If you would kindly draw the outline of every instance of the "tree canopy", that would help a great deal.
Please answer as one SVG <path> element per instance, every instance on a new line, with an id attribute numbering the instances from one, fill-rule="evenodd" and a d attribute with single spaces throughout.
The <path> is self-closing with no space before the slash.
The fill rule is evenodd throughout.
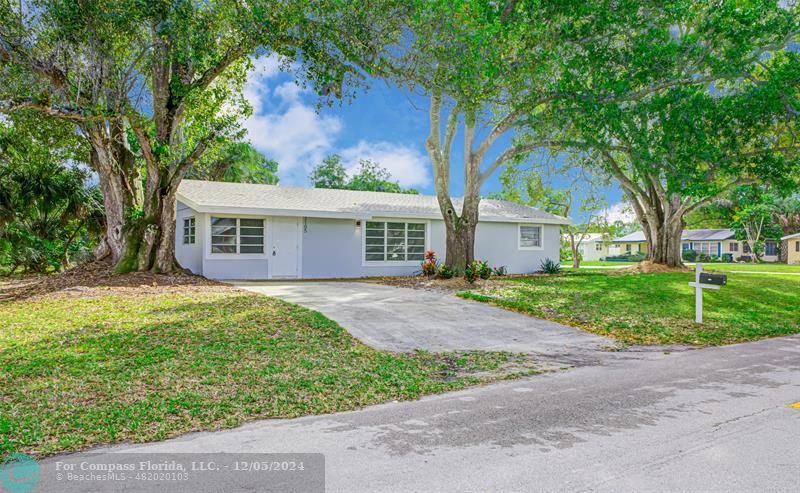
<path id="1" fill-rule="evenodd" d="M 361 159 L 355 172 L 349 177 L 339 155 L 333 154 L 324 158 L 322 162 L 313 169 L 309 175 L 309 180 L 315 188 L 325 188 L 395 193 L 418 194 L 415 189 L 403 189 L 397 181 L 393 181 L 391 173 L 377 162 L 367 159 Z"/>

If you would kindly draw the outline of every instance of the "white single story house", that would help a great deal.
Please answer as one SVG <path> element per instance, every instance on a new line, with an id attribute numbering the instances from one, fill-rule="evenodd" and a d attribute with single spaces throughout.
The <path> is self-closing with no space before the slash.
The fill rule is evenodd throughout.
<path id="1" fill-rule="evenodd" d="M 266 185 L 183 180 L 177 193 L 176 258 L 184 268 L 213 279 L 311 279 L 406 275 L 419 273 L 426 250 L 434 250 L 441 261 L 445 256 L 445 228 L 436 198 L 431 196 L 327 189 L 296 188 Z M 505 266 L 509 273 L 530 273 L 538 270 L 543 259 L 559 260 L 561 225 L 568 224 L 566 219 L 536 209 L 505 201 L 481 200 L 480 219 L 476 232 L 475 256 L 494 267 Z M 454 199 L 454 206 L 460 207 L 460 199 Z"/>
<path id="2" fill-rule="evenodd" d="M 800 264 L 800 233 L 796 233 L 782 237 L 781 239 L 784 243 L 786 250 L 786 254 L 785 259 L 788 264 Z"/>
<path id="3" fill-rule="evenodd" d="M 609 242 L 607 236 L 601 233 L 585 233 L 582 237 L 578 250 L 582 260 L 587 261 L 596 261 L 603 260 L 609 255 Z M 570 239 L 569 235 L 563 235 L 562 240 L 566 246 L 570 246 Z M 576 235 L 576 242 L 580 236 Z"/>
<path id="4" fill-rule="evenodd" d="M 699 254 L 701 253 L 720 258 L 727 254 L 736 262 L 742 257 L 753 257 L 752 252 L 747 242 L 737 240 L 735 232 L 729 229 L 698 229 L 696 230 L 684 230 L 682 234 L 682 251 L 693 250 Z M 611 252 L 611 256 L 641 253 L 646 253 L 647 249 L 646 240 L 642 231 L 638 231 L 614 240 Z M 779 242 L 774 240 L 766 240 L 765 245 L 765 252 L 761 260 L 768 262 L 777 262 L 779 258 Z"/>

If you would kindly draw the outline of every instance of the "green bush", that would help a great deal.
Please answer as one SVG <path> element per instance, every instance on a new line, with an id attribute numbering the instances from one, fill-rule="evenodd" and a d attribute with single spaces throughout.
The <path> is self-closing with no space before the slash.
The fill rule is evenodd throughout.
<path id="1" fill-rule="evenodd" d="M 455 274 L 454 270 L 445 264 L 442 264 L 438 266 L 437 277 L 441 279 L 451 279 Z"/>
<path id="2" fill-rule="evenodd" d="M 466 266 L 464 273 L 465 279 L 470 283 L 474 283 L 479 278 L 485 280 L 489 279 L 491 277 L 492 271 L 487 261 L 474 260 Z"/>
<path id="3" fill-rule="evenodd" d="M 682 255 L 682 257 L 683 261 L 688 262 L 695 262 L 697 258 L 697 252 L 693 250 L 689 249 L 690 250 L 683 250 Z"/>
<path id="4" fill-rule="evenodd" d="M 477 266 L 475 261 L 465 266 L 464 275 L 465 280 L 470 283 L 474 283 L 478 276 Z"/>
<path id="5" fill-rule="evenodd" d="M 492 270 L 487 261 L 477 261 L 477 269 L 478 275 L 481 279 L 486 280 L 490 278 L 492 274 Z"/>
<path id="6" fill-rule="evenodd" d="M 507 270 L 506 266 L 498 266 L 500 267 L 495 267 L 493 270 L 493 274 L 496 276 L 503 276 L 507 275 Z"/>
<path id="7" fill-rule="evenodd" d="M 557 274 L 561 272 L 561 265 L 557 262 L 549 258 L 545 258 L 541 263 L 541 272 L 548 274 Z"/>

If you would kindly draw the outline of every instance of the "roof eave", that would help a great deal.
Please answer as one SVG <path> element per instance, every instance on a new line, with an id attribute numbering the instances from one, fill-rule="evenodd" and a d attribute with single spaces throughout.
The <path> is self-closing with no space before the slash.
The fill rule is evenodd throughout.
<path id="1" fill-rule="evenodd" d="M 237 214 L 258 216 L 262 215 L 271 216 L 304 217 L 342 219 L 352 219 L 361 220 L 375 218 L 399 218 L 437 220 L 442 220 L 441 214 L 426 214 L 390 211 L 356 212 L 285 209 L 279 209 L 255 207 L 244 207 L 213 205 L 201 205 L 178 192 L 177 199 L 199 213 Z M 514 218 L 495 216 L 484 216 L 479 219 L 484 222 L 493 222 L 566 225 L 571 223 L 567 220 L 559 217 L 547 218 Z"/>

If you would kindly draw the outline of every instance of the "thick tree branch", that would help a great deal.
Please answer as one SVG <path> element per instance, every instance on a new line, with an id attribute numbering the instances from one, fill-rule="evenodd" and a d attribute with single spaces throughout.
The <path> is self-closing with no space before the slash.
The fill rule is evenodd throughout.
<path id="1" fill-rule="evenodd" d="M 86 122 L 92 120 L 104 120 L 106 117 L 100 116 L 90 115 L 86 110 L 80 107 L 68 105 L 46 104 L 34 101 L 31 97 L 14 101 L 8 100 L 0 100 L 0 113 L 11 113 L 15 111 L 29 109 L 34 110 L 53 117 L 73 122 Z"/>
<path id="2" fill-rule="evenodd" d="M 211 132 L 200 139 L 192 151 L 180 161 L 178 163 L 170 175 L 168 184 L 170 189 L 177 187 L 189 169 L 203 154 L 210 143 L 215 140 L 218 136 L 216 132 Z"/>

